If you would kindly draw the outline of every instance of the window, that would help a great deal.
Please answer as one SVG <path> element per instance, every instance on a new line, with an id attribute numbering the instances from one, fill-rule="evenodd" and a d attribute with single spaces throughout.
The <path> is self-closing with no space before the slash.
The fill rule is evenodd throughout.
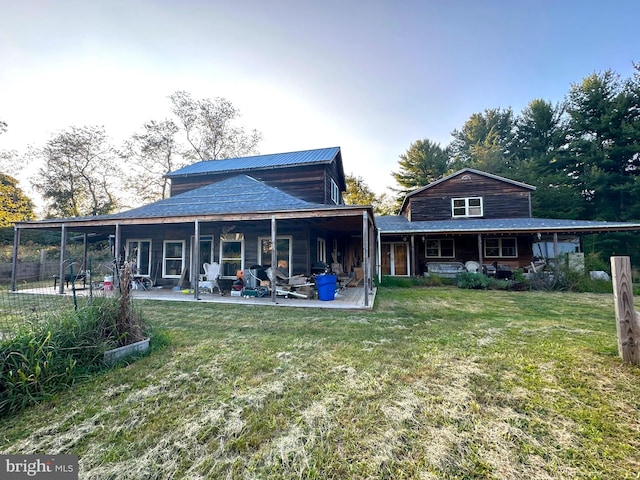
<path id="1" fill-rule="evenodd" d="M 478 217 L 483 215 L 483 206 L 482 197 L 471 197 L 467 198 L 456 198 L 452 199 L 452 217 Z"/>
<path id="2" fill-rule="evenodd" d="M 484 245 L 484 256 L 488 258 L 495 257 L 508 257 L 513 258 L 517 257 L 517 243 L 515 238 L 486 238 Z"/>
<path id="3" fill-rule="evenodd" d="M 331 178 L 331 200 L 336 204 L 340 204 L 340 191 L 338 186 L 335 181 Z"/>
<path id="4" fill-rule="evenodd" d="M 292 276 L 292 263 L 291 259 L 292 255 L 292 237 L 288 236 L 284 236 L 282 237 L 277 237 L 276 243 L 277 243 L 276 253 L 277 263 L 277 267 L 288 274 L 288 276 Z M 270 237 L 258 237 L 258 243 L 259 247 L 258 258 L 261 265 L 266 268 L 270 267 L 272 264 L 272 242 Z"/>
<path id="5" fill-rule="evenodd" d="M 244 270 L 244 239 L 243 234 L 222 234 L 220 240 L 220 251 L 221 277 L 235 278 L 238 270 Z"/>
<path id="6" fill-rule="evenodd" d="M 198 266 L 200 275 L 201 274 L 205 273 L 203 267 L 203 263 L 212 263 L 214 260 L 214 243 L 213 236 L 207 235 L 200 237 L 199 259 Z M 191 248 L 194 252 L 194 238 L 192 235 L 191 240 Z"/>
<path id="7" fill-rule="evenodd" d="M 184 269 L 185 261 L 185 241 L 164 241 L 163 254 L 163 278 L 180 278 Z"/>
<path id="8" fill-rule="evenodd" d="M 326 263 L 327 256 L 326 253 L 326 242 L 324 238 L 318 238 L 317 241 L 317 262 L 321 262 Z"/>
<path id="9" fill-rule="evenodd" d="M 126 241 L 126 261 L 130 263 L 134 271 L 132 272 L 136 275 L 145 276 L 151 276 L 151 239 L 131 239 Z"/>
<path id="10" fill-rule="evenodd" d="M 432 257 L 436 257 L 440 258 L 444 257 L 451 258 L 455 257 L 454 243 L 454 239 L 427 239 L 425 246 L 425 254 L 428 258 Z"/>

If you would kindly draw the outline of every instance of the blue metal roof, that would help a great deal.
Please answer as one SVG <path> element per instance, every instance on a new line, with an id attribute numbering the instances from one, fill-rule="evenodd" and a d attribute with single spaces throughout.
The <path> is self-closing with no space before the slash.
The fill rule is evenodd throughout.
<path id="1" fill-rule="evenodd" d="M 283 153 L 261 155 L 228 159 L 202 161 L 171 172 L 166 175 L 169 178 L 191 175 L 199 175 L 211 173 L 236 172 L 253 170 L 254 169 L 264 169 L 286 167 L 306 164 L 327 163 L 333 161 L 340 152 L 340 147 L 331 147 L 327 148 Z"/>
<path id="2" fill-rule="evenodd" d="M 394 216 L 376 216 L 376 225 L 382 234 L 405 234 L 419 233 L 430 234 L 487 233 L 492 232 L 496 233 L 559 232 L 593 232 L 617 230 L 640 230 L 640 223 L 595 221 L 563 219 L 521 218 L 487 219 L 464 219 L 433 221 L 408 221 L 406 217 L 399 215 Z"/>

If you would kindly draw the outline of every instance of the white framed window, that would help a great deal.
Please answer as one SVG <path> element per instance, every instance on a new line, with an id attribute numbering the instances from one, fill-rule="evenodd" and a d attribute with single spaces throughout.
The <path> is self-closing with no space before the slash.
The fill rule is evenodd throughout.
<path id="1" fill-rule="evenodd" d="M 163 278 L 180 278 L 184 269 L 186 252 L 184 240 L 165 240 L 163 243 Z"/>
<path id="2" fill-rule="evenodd" d="M 331 180 L 331 200 L 336 204 L 340 204 L 340 191 L 338 186 L 336 182 L 332 179 Z"/>
<path id="3" fill-rule="evenodd" d="M 199 259 L 198 262 L 199 275 L 205 273 L 203 267 L 203 263 L 212 263 L 214 260 L 214 239 L 212 235 L 204 235 L 200 237 Z M 191 245 L 191 251 L 194 252 L 194 241 L 195 237 L 191 235 L 190 247 Z"/>
<path id="4" fill-rule="evenodd" d="M 517 251 L 517 242 L 515 237 L 507 237 L 505 238 L 486 238 L 484 241 L 484 256 L 487 258 L 515 258 L 518 256 Z"/>
<path id="5" fill-rule="evenodd" d="M 220 238 L 220 263 L 221 267 L 220 272 L 221 277 L 226 278 L 236 278 L 237 272 L 239 270 L 244 270 L 244 236 L 240 233 L 233 234 L 222 234 Z"/>
<path id="6" fill-rule="evenodd" d="M 292 275 L 292 236 L 278 236 L 276 240 L 276 250 L 277 268 L 288 273 L 288 277 Z M 270 267 L 272 264 L 272 244 L 271 237 L 258 237 L 258 258 L 261 265 L 266 268 Z"/>
<path id="7" fill-rule="evenodd" d="M 326 241 L 324 238 L 317 238 L 317 262 L 321 262 L 326 263 L 327 258 Z"/>
<path id="8" fill-rule="evenodd" d="M 428 258 L 451 258 L 455 257 L 455 250 L 454 239 L 444 238 L 446 239 L 426 239 L 425 246 L 425 256 Z"/>
<path id="9" fill-rule="evenodd" d="M 151 252 L 152 254 L 151 245 L 151 239 L 130 239 L 126 241 L 126 260 L 132 267 L 135 275 L 146 276 L 151 276 Z"/>
<path id="10" fill-rule="evenodd" d="M 478 217 L 483 216 L 483 201 L 482 197 L 468 197 L 464 198 L 452 198 L 452 217 Z"/>

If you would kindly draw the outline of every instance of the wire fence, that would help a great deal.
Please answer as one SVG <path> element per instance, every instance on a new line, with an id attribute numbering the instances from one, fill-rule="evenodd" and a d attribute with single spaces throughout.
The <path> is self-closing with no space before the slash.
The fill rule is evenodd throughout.
<path id="1" fill-rule="evenodd" d="M 63 266 L 64 275 L 60 276 L 60 262 L 19 262 L 14 276 L 15 284 L 12 290 L 11 274 L 6 275 L 6 264 L 0 270 L 5 273 L 0 275 L 0 339 L 10 336 L 17 328 L 30 322 L 35 321 L 53 312 L 76 309 L 85 305 L 95 296 L 113 295 L 119 285 L 119 277 L 115 272 L 114 264 L 108 261 L 95 261 L 89 257 L 85 268 L 80 264 L 67 259 Z"/>

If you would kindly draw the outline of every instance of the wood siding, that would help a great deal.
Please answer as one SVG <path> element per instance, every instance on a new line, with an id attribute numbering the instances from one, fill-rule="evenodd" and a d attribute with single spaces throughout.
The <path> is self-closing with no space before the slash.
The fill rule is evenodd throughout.
<path id="1" fill-rule="evenodd" d="M 255 169 L 248 172 L 233 172 L 173 178 L 171 182 L 171 196 L 175 195 L 239 175 L 245 174 L 254 178 L 269 186 L 277 188 L 293 196 L 309 202 L 331 204 L 330 178 L 333 178 L 341 190 L 344 183 L 338 177 L 336 161 L 327 164 L 311 165 L 265 169 Z M 234 195 L 237 192 L 229 192 Z"/>
<path id="2" fill-rule="evenodd" d="M 530 217 L 530 190 L 511 183 L 471 173 L 466 173 L 455 177 L 429 188 L 410 197 L 403 213 L 411 221 L 448 220 L 452 218 L 451 200 L 454 198 L 483 197 L 483 218 L 513 218 Z"/>

